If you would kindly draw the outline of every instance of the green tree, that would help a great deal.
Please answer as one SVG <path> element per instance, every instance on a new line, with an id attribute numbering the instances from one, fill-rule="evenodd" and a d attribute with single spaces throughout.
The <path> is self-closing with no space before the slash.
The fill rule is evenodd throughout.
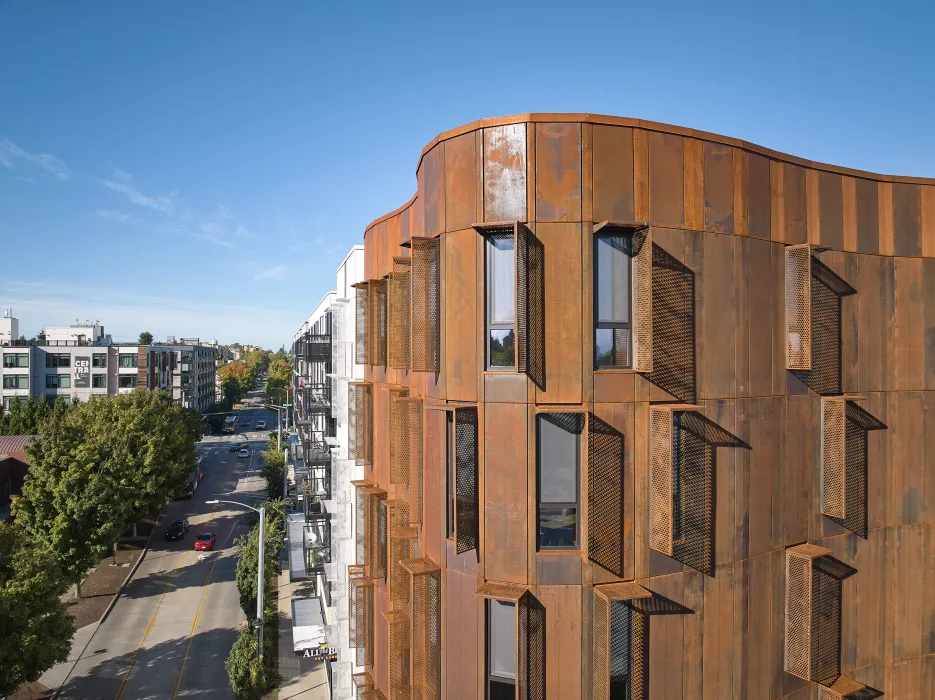
<path id="1" fill-rule="evenodd" d="M 24 483 L 22 496 L 13 500 L 13 512 L 16 520 L 34 540 L 50 545 L 67 580 L 76 584 L 76 594 L 80 597 L 80 580 L 122 533 L 145 515 L 158 509 L 182 491 L 196 463 L 193 432 L 182 411 L 165 392 L 153 392 L 141 389 L 126 395 L 94 398 L 60 413 L 57 405 L 51 417 L 40 424 L 39 439 L 30 443 L 26 450 L 31 466 Z"/>
<path id="2" fill-rule="evenodd" d="M 235 641 L 225 665 L 228 673 L 233 693 L 238 700 L 260 700 L 267 691 L 271 689 L 263 658 L 257 658 L 257 636 L 255 631 L 249 623 L 245 621 L 242 625 L 238 639 Z M 267 647 L 266 639 L 270 635 L 264 635 L 264 647 Z"/>
<path id="3" fill-rule="evenodd" d="M 272 499 L 281 498 L 283 494 L 283 488 L 285 461 L 284 451 L 277 450 L 274 445 L 261 453 L 263 463 L 260 468 L 261 475 L 266 479 L 268 498 Z"/>
<path id="4" fill-rule="evenodd" d="M 150 345 L 153 341 L 153 334 L 147 331 L 144 331 L 139 334 L 138 344 L 143 345 Z"/>
<path id="5" fill-rule="evenodd" d="M 54 555 L 38 543 L 25 535 L 18 527 L 0 523 L 0 630 L 4 630 L 0 637 L 0 696 L 11 694 L 20 684 L 36 681 L 40 675 L 54 665 L 67 659 L 74 631 L 72 620 L 60 598 L 69 586 L 58 570 Z"/>
<path id="6" fill-rule="evenodd" d="M 8 409 L 4 417 L 4 433 L 8 435 L 23 435 L 24 426 L 23 413 L 23 404 L 19 396 L 15 396 L 12 400 Z"/>

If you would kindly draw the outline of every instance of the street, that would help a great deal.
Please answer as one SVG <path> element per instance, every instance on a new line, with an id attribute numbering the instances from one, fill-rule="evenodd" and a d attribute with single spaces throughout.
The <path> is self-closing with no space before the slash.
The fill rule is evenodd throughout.
<path id="1" fill-rule="evenodd" d="M 240 517 L 249 511 L 225 504 L 207 505 L 206 500 L 219 499 L 252 503 L 265 498 L 265 482 L 257 471 L 258 451 L 266 448 L 269 431 L 276 428 L 276 412 L 252 407 L 239 412 L 255 426 L 258 419 L 266 420 L 268 429 L 206 438 L 196 446 L 200 454 L 206 454 L 204 477 L 192 498 L 173 501 L 163 510 L 146 555 L 106 620 L 94 633 L 63 686 L 59 697 L 65 700 L 134 700 L 198 696 L 202 698 L 233 698 L 224 664 L 244 617 L 235 583 L 234 541 L 249 530 Z M 172 520 L 187 519 L 191 528 L 181 541 L 166 541 L 165 532 Z M 214 552 L 194 552 L 193 543 L 199 533 L 214 533 L 217 539 Z M 248 460 L 228 451 L 232 443 L 248 442 L 251 453 Z M 262 391 L 252 391 L 247 397 L 262 401 Z"/>

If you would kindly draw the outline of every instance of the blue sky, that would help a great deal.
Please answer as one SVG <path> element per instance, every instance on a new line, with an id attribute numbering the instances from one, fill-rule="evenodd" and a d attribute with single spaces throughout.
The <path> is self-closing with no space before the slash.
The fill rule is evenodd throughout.
<path id="1" fill-rule="evenodd" d="M 374 4 L 294 2 L 86 2 L 0 0 L 0 305 L 11 305 L 28 336 L 45 326 L 98 318 L 118 340 L 130 340 L 145 328 L 160 337 L 192 335 L 280 347 L 334 284 L 334 269 L 368 222 L 403 203 L 415 192 L 415 167 L 420 150 L 437 133 L 475 119 L 531 111 L 578 111 L 646 118 L 730 135 L 802 157 L 880 172 L 935 177 L 935 55 L 930 36 L 935 16 L 932 3 L 795 2 L 775 3 L 425 3 Z"/>

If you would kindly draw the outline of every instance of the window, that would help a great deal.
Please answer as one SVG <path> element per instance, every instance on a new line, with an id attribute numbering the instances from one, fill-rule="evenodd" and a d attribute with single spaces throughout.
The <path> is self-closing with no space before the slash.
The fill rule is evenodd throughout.
<path id="1" fill-rule="evenodd" d="M 3 389 L 28 389 L 28 375 L 7 375 L 3 377 Z"/>
<path id="2" fill-rule="evenodd" d="M 29 354 L 5 354 L 3 357 L 3 364 L 4 368 L 25 368 L 29 366 Z"/>
<path id="3" fill-rule="evenodd" d="M 46 368 L 67 368 L 71 366 L 71 358 L 70 354 L 47 353 L 46 356 Z"/>
<path id="4" fill-rule="evenodd" d="M 119 354 L 119 368 L 138 368 L 138 356 L 135 354 Z"/>
<path id="5" fill-rule="evenodd" d="M 106 374 L 92 374 L 92 388 L 106 388 Z"/>
<path id="6" fill-rule="evenodd" d="M 516 648 L 517 642 L 515 603 L 493 599 L 487 599 L 487 700 L 514 700 L 516 693 Z"/>
<path id="7" fill-rule="evenodd" d="M 63 405 L 69 406 L 71 402 L 71 397 L 66 395 L 48 395 L 45 397 L 48 405 L 53 409 L 58 400 L 62 400 Z"/>
<path id="8" fill-rule="evenodd" d="M 70 388 L 71 384 L 71 379 L 70 375 L 52 374 L 48 374 L 46 377 L 46 389 Z"/>
<path id="9" fill-rule="evenodd" d="M 516 327 L 515 290 L 515 255 L 514 236 L 510 234 L 495 234 L 487 237 L 486 248 L 487 279 L 486 283 L 487 297 L 487 368 L 497 370 L 515 370 Z"/>
<path id="10" fill-rule="evenodd" d="M 8 411 L 10 409 L 11 405 L 14 400 L 18 400 L 18 397 L 13 397 L 7 396 L 3 398 L 3 407 L 4 411 Z"/>
<path id="11" fill-rule="evenodd" d="M 632 236 L 598 235 L 595 239 L 594 265 L 595 357 L 595 368 L 632 368 L 632 309 L 631 298 Z"/>
<path id="12" fill-rule="evenodd" d="M 580 440 L 584 419 L 582 414 L 566 413 L 540 414 L 537 419 L 538 489 L 538 545 L 540 549 L 575 549 L 579 547 L 577 521 L 580 460 Z"/>
<path id="13" fill-rule="evenodd" d="M 106 368 L 107 364 L 107 357 L 106 353 L 94 353 L 92 357 L 92 368 Z"/>
<path id="14" fill-rule="evenodd" d="M 454 412 L 449 411 L 445 413 L 446 421 L 446 463 L 445 467 L 446 475 L 447 512 L 446 521 L 446 536 L 453 539 L 455 535 L 455 525 L 456 471 L 455 428 Z"/>
<path id="15" fill-rule="evenodd" d="M 136 375 L 125 374 L 127 375 L 118 375 L 118 388 L 133 388 L 137 386 L 137 382 L 138 378 Z"/>

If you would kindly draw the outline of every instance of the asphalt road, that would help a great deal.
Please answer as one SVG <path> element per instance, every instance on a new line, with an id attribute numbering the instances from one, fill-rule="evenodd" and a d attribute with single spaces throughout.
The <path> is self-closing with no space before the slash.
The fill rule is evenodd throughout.
<path id="1" fill-rule="evenodd" d="M 171 502 L 164 511 L 152 539 L 150 549 L 105 622 L 97 629 L 58 695 L 64 700 L 135 700 L 186 697 L 229 700 L 233 698 L 224 664 L 244 617 L 235 584 L 234 540 L 248 529 L 240 517 L 245 511 L 229 505 L 206 505 L 206 500 L 225 499 L 250 503 L 265 497 L 265 483 L 256 470 L 258 449 L 264 449 L 269 430 L 207 438 L 197 445 L 199 452 L 206 454 L 206 474 L 192 498 Z M 182 541 L 169 542 L 163 537 L 170 522 L 187 518 L 191 529 Z M 213 532 L 217 538 L 215 552 L 194 552 L 194 538 L 201 532 Z M 250 417 L 252 427 L 257 419 L 264 419 L 273 430 L 276 425 L 275 411 L 248 409 L 240 413 Z M 251 458 L 241 459 L 228 450 L 232 443 L 250 441 Z M 260 392 L 252 392 L 250 397 L 260 400 Z"/>

